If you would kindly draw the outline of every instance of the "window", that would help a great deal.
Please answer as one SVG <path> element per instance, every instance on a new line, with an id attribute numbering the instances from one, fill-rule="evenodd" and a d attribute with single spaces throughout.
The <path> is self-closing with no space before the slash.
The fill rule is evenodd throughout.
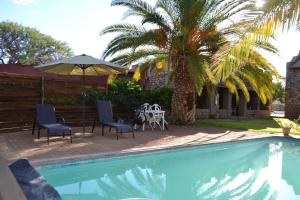
<path id="1" fill-rule="evenodd" d="M 249 91 L 250 99 L 250 100 L 247 104 L 247 109 L 250 110 L 257 110 L 258 108 L 258 98 L 257 94 L 253 91 Z"/>
<path id="2" fill-rule="evenodd" d="M 208 93 L 206 88 L 204 87 L 202 91 L 202 92 L 201 96 L 198 96 L 197 94 L 196 104 L 196 108 L 201 109 L 208 109 L 209 107 L 209 98 Z"/>
<path id="3" fill-rule="evenodd" d="M 227 104 L 228 102 L 227 97 L 228 97 L 226 93 L 226 89 L 224 88 L 218 88 L 218 93 L 217 98 L 218 96 L 219 109 L 227 109 L 226 103 Z"/>

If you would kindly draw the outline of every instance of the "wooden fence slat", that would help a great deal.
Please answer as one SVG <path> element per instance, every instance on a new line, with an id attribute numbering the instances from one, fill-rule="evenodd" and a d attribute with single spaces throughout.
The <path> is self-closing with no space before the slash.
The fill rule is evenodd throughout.
<path id="1" fill-rule="evenodd" d="M 81 81 L 77 80 L 65 80 L 45 77 L 44 80 L 40 77 L 32 77 L 14 74 L 0 73 L 0 133 L 8 132 L 12 132 L 31 129 L 35 113 L 35 105 L 42 102 L 43 94 L 45 99 L 50 98 L 54 98 L 72 97 L 79 98 L 82 90 Z M 82 113 L 81 106 L 73 106 L 55 105 L 56 112 L 65 118 L 67 125 L 74 126 L 82 126 Z M 88 105 L 86 108 L 86 124 L 91 125 L 96 116 L 96 108 Z M 106 86 L 93 83 L 87 83 L 86 88 L 105 92 Z"/>

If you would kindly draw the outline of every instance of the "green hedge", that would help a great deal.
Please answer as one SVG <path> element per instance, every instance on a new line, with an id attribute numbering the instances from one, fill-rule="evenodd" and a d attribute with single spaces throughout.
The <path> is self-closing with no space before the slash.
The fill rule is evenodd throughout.
<path id="1" fill-rule="evenodd" d="M 171 88 L 165 86 L 156 88 L 151 90 L 143 90 L 141 86 L 131 81 L 127 80 L 115 80 L 111 85 L 108 93 L 96 91 L 91 90 L 87 92 L 86 105 L 95 106 L 97 100 L 109 100 L 112 102 L 114 110 L 120 114 L 129 115 L 133 114 L 133 110 L 144 103 L 155 104 L 155 103 L 161 105 L 164 110 L 169 111 L 171 108 L 172 90 Z M 57 105 L 73 105 L 77 106 L 82 104 L 82 99 L 77 99 L 73 97 L 65 97 L 61 98 L 46 98 L 45 103 Z"/>
<path id="2" fill-rule="evenodd" d="M 172 90 L 171 88 L 165 86 L 156 88 L 151 90 L 144 90 L 138 85 L 131 81 L 127 80 L 115 80 L 112 84 L 108 93 L 106 93 L 95 91 L 89 91 L 87 94 L 87 100 L 89 104 L 95 105 L 97 100 L 110 100 L 116 110 L 127 112 L 132 112 L 134 108 L 136 108 L 144 103 L 152 104 L 156 103 L 162 106 L 166 110 L 170 110 L 171 106 Z"/>

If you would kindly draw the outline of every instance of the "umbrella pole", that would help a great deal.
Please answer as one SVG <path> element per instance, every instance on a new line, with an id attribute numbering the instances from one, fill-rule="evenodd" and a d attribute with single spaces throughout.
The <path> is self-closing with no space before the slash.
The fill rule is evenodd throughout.
<path id="1" fill-rule="evenodd" d="M 85 134 L 85 125 L 86 127 L 85 122 L 86 111 L 85 104 L 86 97 L 85 90 L 85 68 L 82 68 L 83 72 L 83 78 L 82 76 L 83 80 L 83 95 L 82 108 L 82 112 L 83 128 L 83 134 Z"/>

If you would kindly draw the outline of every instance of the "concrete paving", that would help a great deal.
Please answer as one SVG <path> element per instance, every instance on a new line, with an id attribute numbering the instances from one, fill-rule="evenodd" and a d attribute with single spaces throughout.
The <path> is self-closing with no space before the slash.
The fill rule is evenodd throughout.
<path id="1" fill-rule="evenodd" d="M 93 137 L 85 138 L 74 138 L 72 145 L 67 135 L 65 138 L 59 137 L 55 137 L 51 138 L 49 146 L 47 143 L 46 132 L 42 131 L 42 137 L 38 140 L 36 135 L 32 136 L 30 131 L 1 134 L 0 137 L 0 154 L 9 163 L 17 159 L 26 157 L 35 165 L 45 164 L 54 162 L 58 162 L 71 159 L 85 159 L 91 156 L 100 156 L 128 152 L 143 151 L 153 149 L 158 149 L 186 145 L 213 143 L 227 141 L 246 139 L 257 137 L 263 137 L 274 136 L 270 134 L 255 133 L 246 131 L 232 130 L 221 128 L 205 126 L 176 126 L 172 125 L 167 131 L 161 131 L 157 129 L 154 131 L 149 130 L 136 132 L 136 136 L 134 140 L 131 134 L 123 134 L 117 141 L 114 131 L 110 133 L 105 129 L 105 136 L 101 136 L 100 132 L 100 128 L 97 128 Z M 73 133 L 81 131 L 81 128 L 73 128 Z M 87 130 L 92 130 L 89 126 Z"/>

